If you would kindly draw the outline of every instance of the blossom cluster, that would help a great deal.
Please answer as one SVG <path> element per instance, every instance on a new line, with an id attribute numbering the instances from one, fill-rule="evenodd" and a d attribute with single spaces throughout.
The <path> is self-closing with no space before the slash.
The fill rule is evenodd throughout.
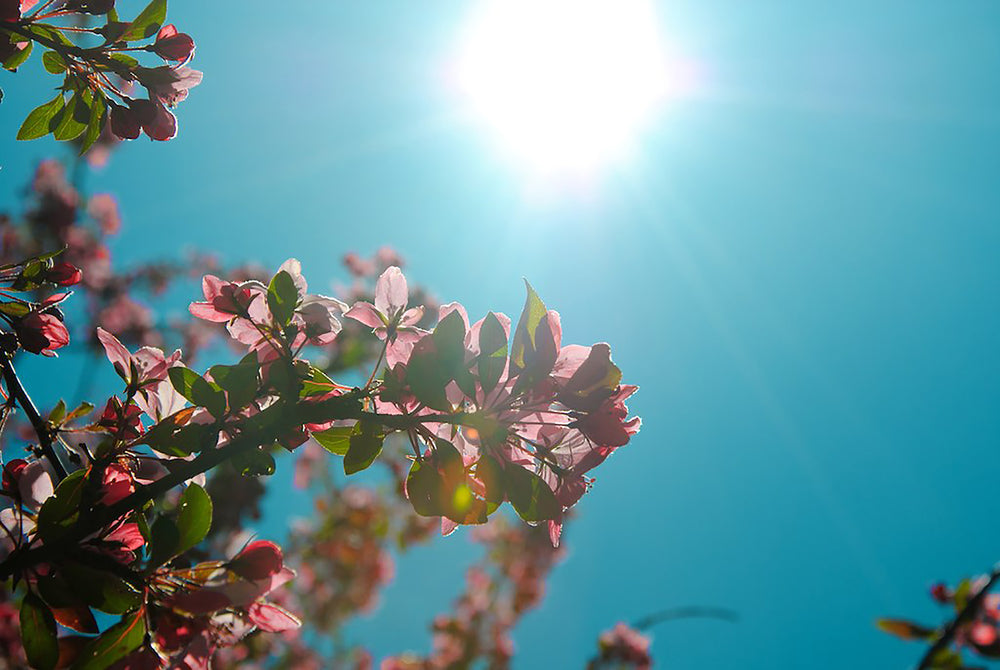
<path id="1" fill-rule="evenodd" d="M 247 477 L 274 472 L 273 444 L 294 451 L 310 440 L 342 458 L 347 475 L 369 467 L 378 457 L 388 436 L 398 435 L 413 448 L 410 470 L 394 468 L 401 490 L 417 514 L 438 518 L 445 534 L 462 524 L 482 524 L 507 500 L 527 523 L 544 524 L 545 553 L 557 545 L 564 516 L 590 486 L 587 474 L 639 429 L 622 402 L 636 389 L 623 384 L 606 345 L 562 346 L 558 313 L 546 309 L 531 287 L 519 324 L 512 329 L 508 317 L 492 313 L 472 326 L 460 304 L 441 306 L 434 329 L 420 327 L 423 309 L 410 307 L 406 280 L 397 266 L 387 267 L 377 280 L 372 301 L 358 300 L 350 307 L 336 298 L 310 293 L 299 263 L 291 258 L 268 280 L 227 281 L 207 274 L 202 281 L 203 299 L 189 305 L 194 317 L 224 326 L 242 358 L 234 365 L 214 365 L 201 375 L 184 364 L 182 353 L 146 346 L 132 352 L 112 333 L 99 327 L 96 337 L 125 388 L 88 422 L 83 420 L 92 407 L 58 408 L 36 424 L 40 452 L 4 464 L 2 524 L 6 557 L 0 569 L 28 584 L 20 615 L 25 651 L 31 664 L 52 668 L 60 656 L 82 668 L 122 662 L 127 667 L 206 667 L 218 649 L 238 644 L 250 631 L 284 632 L 300 625 L 296 616 L 267 598 L 294 575 L 273 542 L 255 541 L 227 561 L 191 560 L 192 553 L 210 532 L 214 505 L 203 487 L 205 473 L 225 462 Z M 340 524 L 312 546 L 302 569 L 307 586 L 325 583 L 311 566 L 327 561 L 345 570 L 337 588 L 341 614 L 323 613 L 333 623 L 366 606 L 391 575 L 391 561 L 370 533 L 378 524 L 379 506 L 371 496 L 357 492 L 338 496 Z M 334 345 L 346 318 L 365 325 L 382 344 L 377 364 L 363 388 L 340 385 L 301 356 L 310 349 Z M 540 598 L 537 542 L 506 554 L 504 577 L 514 585 L 507 616 L 493 625 L 494 654 L 507 655 L 509 625 Z M 10 285 L 26 290 L 80 278 L 77 270 L 43 258 L 4 269 Z M 56 341 L 39 348 L 32 337 L 50 337 L 45 327 L 24 335 L 35 323 L 26 317 L 11 320 L 10 348 L 49 353 Z M 440 642 L 461 640 L 463 615 L 437 628 Z M 176 504 L 148 517 L 144 504 L 169 493 Z M 101 632 L 92 611 L 120 615 L 120 622 Z M 58 293 L 24 314 L 42 314 L 66 297 Z M 11 397 L 28 407 L 27 398 L 12 387 Z M 472 596 L 460 609 L 482 610 Z M 80 634 L 58 635 L 57 623 Z M 473 572 L 479 589 L 486 573 Z M 508 536 L 503 552 L 517 546 Z"/>
<path id="2" fill-rule="evenodd" d="M 0 61 L 7 70 L 15 71 L 28 60 L 35 44 L 47 49 L 41 58 L 46 71 L 64 78 L 59 93 L 52 99 L 30 112 L 16 135 L 19 140 L 28 140 L 53 135 L 57 140 L 79 142 L 81 154 L 93 147 L 107 127 L 118 139 L 135 139 L 142 133 L 155 140 L 164 141 L 177 136 L 177 120 L 171 109 L 186 98 L 189 90 L 201 82 L 202 73 L 185 66 L 195 52 L 194 39 L 166 22 L 167 0 L 152 0 L 132 21 L 122 20 L 112 0 L 3 0 L 0 4 Z M 139 52 L 153 53 L 163 64 L 152 67 L 145 66 L 132 55 Z M 84 39 L 98 37 L 102 42 L 96 47 Z M 145 97 L 136 96 L 137 87 L 145 88 Z M 104 25 L 89 27 L 96 20 Z"/>
<path id="3" fill-rule="evenodd" d="M 999 572 L 973 579 L 964 579 L 953 589 L 942 583 L 936 583 L 930 589 L 930 595 L 935 602 L 952 610 L 955 614 L 948 625 L 939 627 L 925 625 L 902 619 L 887 618 L 879 619 L 877 623 L 881 630 L 902 639 L 922 641 L 933 644 L 919 667 L 946 669 L 966 667 L 961 654 L 966 650 L 981 658 L 1000 659 L 1000 595 L 988 592 L 1000 577 Z"/>

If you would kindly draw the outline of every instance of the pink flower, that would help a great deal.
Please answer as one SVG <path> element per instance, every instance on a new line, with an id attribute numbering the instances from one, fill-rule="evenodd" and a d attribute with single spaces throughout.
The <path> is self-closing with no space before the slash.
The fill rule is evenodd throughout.
<path id="1" fill-rule="evenodd" d="M 133 404 L 123 405 L 117 397 L 113 396 L 108 401 L 104 411 L 97 425 L 107 429 L 117 440 L 128 441 L 138 438 L 142 432 L 143 428 L 140 418 L 141 409 Z"/>
<path id="2" fill-rule="evenodd" d="M 168 369 L 182 365 L 180 350 L 176 350 L 168 358 L 163 351 L 154 347 L 142 347 L 133 354 L 112 334 L 100 327 L 97 330 L 97 336 L 104 348 L 107 356 L 118 374 L 129 386 L 137 389 L 135 397 L 136 405 L 149 416 L 157 421 L 178 411 L 184 407 L 184 398 L 175 390 L 168 377 Z"/>
<path id="3" fill-rule="evenodd" d="M 151 99 L 155 98 L 168 107 L 174 107 L 187 98 L 190 89 L 200 84 L 203 78 L 202 72 L 186 67 L 161 66 L 156 68 L 139 68 L 136 72 L 140 81 L 150 93 Z"/>
<path id="4" fill-rule="evenodd" d="M 638 387 L 631 385 L 623 385 L 618 387 L 612 395 L 604 400 L 598 408 L 578 419 L 574 424 L 581 432 L 598 445 L 612 447 L 622 446 L 628 442 L 631 436 L 637 433 L 641 424 L 641 420 L 637 416 L 627 420 L 628 411 L 623 402 L 636 391 Z"/>
<path id="5" fill-rule="evenodd" d="M 100 502 L 106 506 L 110 506 L 132 494 L 135 490 L 134 477 L 128 469 L 117 463 L 111 463 L 105 468 L 103 473 Z"/>
<path id="6" fill-rule="evenodd" d="M 166 60 L 181 61 L 186 61 L 193 55 L 195 44 L 191 36 L 185 33 L 179 33 L 174 24 L 167 24 L 160 29 L 155 42 L 152 46 L 152 51 Z"/>
<path id="7" fill-rule="evenodd" d="M 384 271 L 376 283 L 374 304 L 361 301 L 357 302 L 344 315 L 372 328 L 377 337 L 387 341 L 386 360 L 390 367 L 406 361 L 415 344 L 427 332 L 416 327 L 423 314 L 423 306 L 406 309 L 408 301 L 408 289 L 406 280 L 399 268 L 394 265 Z"/>
<path id="8" fill-rule="evenodd" d="M 274 604 L 263 602 L 254 602 L 248 607 L 247 612 L 248 619 L 260 629 L 269 632 L 281 632 L 301 627 L 301 621 L 286 610 Z"/>
<path id="9" fill-rule="evenodd" d="M 102 232 L 107 235 L 112 235 L 118 232 L 121 226 L 121 218 L 117 202 L 112 194 L 102 193 L 91 197 L 88 204 L 88 212 L 93 219 L 97 222 Z"/>
<path id="10" fill-rule="evenodd" d="M 67 345 L 69 341 L 69 333 L 62 321 L 55 315 L 44 312 L 34 311 L 14 323 L 14 329 L 22 348 L 31 353 L 40 354 L 48 356 L 56 356 L 55 350 Z"/>
<path id="11" fill-rule="evenodd" d="M 250 314 L 249 310 L 255 303 L 258 307 L 265 299 L 267 288 L 259 282 L 251 281 L 240 283 L 226 282 L 213 275 L 205 275 L 202 284 L 205 301 L 190 303 L 189 312 L 196 317 L 204 320 L 223 323 L 232 321 L 237 317 L 247 318 Z M 266 309 L 266 303 L 260 308 L 262 314 Z"/>

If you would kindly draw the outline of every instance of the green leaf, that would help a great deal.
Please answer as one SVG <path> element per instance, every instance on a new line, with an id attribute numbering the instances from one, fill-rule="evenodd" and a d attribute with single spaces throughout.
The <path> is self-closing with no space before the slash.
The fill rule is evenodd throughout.
<path id="1" fill-rule="evenodd" d="M 349 438 L 349 448 L 344 457 L 344 469 L 346 474 L 350 475 L 363 470 L 370 466 L 381 452 L 385 436 L 379 432 L 379 426 L 374 423 L 363 421 L 360 424 L 360 430 Z"/>
<path id="2" fill-rule="evenodd" d="M 177 553 L 183 553 L 203 540 L 210 529 L 212 521 L 213 507 L 211 499 L 205 490 L 199 485 L 193 483 L 188 485 L 181 497 L 178 509 L 177 527 L 179 534 Z"/>
<path id="3" fill-rule="evenodd" d="M 75 563 L 63 565 L 60 569 L 71 587 L 83 600 L 86 604 L 96 609 L 109 614 L 123 614 L 140 605 L 142 601 L 142 594 L 123 580 L 108 572 Z"/>
<path id="4" fill-rule="evenodd" d="M 287 271 L 281 270 L 273 276 L 269 284 L 267 296 L 267 302 L 271 312 L 277 323 L 283 327 L 288 325 L 294 313 L 298 300 L 298 291 L 293 279 Z"/>
<path id="5" fill-rule="evenodd" d="M 18 132 L 17 140 L 31 140 L 43 137 L 54 130 L 53 119 L 64 107 L 65 103 L 62 92 L 50 101 L 38 107 L 29 113 Z"/>
<path id="6" fill-rule="evenodd" d="M 56 140 L 65 141 L 74 139 L 82 134 L 86 128 L 90 118 L 89 109 L 83 95 L 78 91 L 73 96 L 67 105 L 62 109 L 54 120 L 55 126 L 53 133 Z"/>
<path id="7" fill-rule="evenodd" d="M 166 18 L 167 4 L 166 0 L 153 0 L 147 6 L 131 24 L 129 28 L 119 39 L 123 41 L 140 40 L 155 35 Z"/>
<path id="8" fill-rule="evenodd" d="M 248 405 L 256 396 L 258 389 L 258 365 L 255 358 L 248 357 L 235 366 L 216 365 L 209 369 L 212 379 L 226 392 L 230 411 L 237 411 Z"/>
<path id="9" fill-rule="evenodd" d="M 428 460 L 415 460 L 412 464 L 406 480 L 406 495 L 415 512 L 420 515 L 430 517 L 443 515 L 443 507 L 441 501 L 441 491 L 443 487 L 443 479 L 432 461 Z"/>
<path id="10" fill-rule="evenodd" d="M 9 316 L 16 318 L 20 318 L 26 315 L 30 312 L 30 307 L 23 303 L 15 302 L 2 302 L 0 305 L 0 312 Z"/>
<path id="11" fill-rule="evenodd" d="M 253 450 L 242 452 L 234 456 L 231 460 L 233 467 L 243 476 L 271 476 L 275 471 L 275 462 L 273 457 L 269 451 L 265 451 L 262 447 Z"/>
<path id="12" fill-rule="evenodd" d="M 220 387 L 207 381 L 191 369 L 179 366 L 168 369 L 168 376 L 175 390 L 196 406 L 205 407 L 214 417 L 219 418 L 225 414 L 226 402 L 225 394 Z"/>
<path id="13" fill-rule="evenodd" d="M 154 522 L 151 532 L 151 552 L 148 564 L 149 569 L 161 566 L 179 553 L 178 549 L 180 538 L 180 533 L 175 522 L 170 518 L 161 516 Z"/>
<path id="14" fill-rule="evenodd" d="M 954 590 L 953 601 L 956 612 L 960 612 L 964 610 L 972 593 L 972 585 L 970 579 L 963 579 Z"/>
<path id="15" fill-rule="evenodd" d="M 87 645 L 81 652 L 73 666 L 73 670 L 103 670 L 124 657 L 139 647 L 143 642 L 147 632 L 143 610 L 138 610 L 125 616 L 117 623 Z"/>
<path id="16" fill-rule="evenodd" d="M 42 59 L 44 67 L 50 74 L 61 74 L 66 71 L 67 67 L 66 61 L 63 58 L 59 53 L 50 50 L 44 53 Z"/>
<path id="17" fill-rule="evenodd" d="M 102 95 L 92 105 L 90 118 L 81 142 L 81 147 L 78 155 L 82 156 L 91 148 L 98 139 L 104 126 L 107 113 L 107 105 Z"/>
<path id="18" fill-rule="evenodd" d="M 34 22 L 24 27 L 32 34 L 43 39 L 56 42 L 66 47 L 77 48 L 76 46 L 62 31 L 51 25 Z"/>
<path id="19" fill-rule="evenodd" d="M 83 489 L 86 483 L 84 470 L 77 470 L 65 478 L 56 488 L 53 496 L 49 497 L 42 505 L 39 511 L 37 521 L 37 530 L 44 541 L 52 541 L 64 532 L 78 516 Z"/>
<path id="20" fill-rule="evenodd" d="M 48 421 L 53 424 L 58 425 L 62 423 L 66 415 L 67 406 L 61 398 L 50 412 L 48 417 Z"/>
<path id="21" fill-rule="evenodd" d="M 334 454 L 342 456 L 346 455 L 350 446 L 350 440 L 352 435 L 356 433 L 356 426 L 336 426 L 326 430 L 312 433 L 311 437 L 325 449 Z"/>
<path id="22" fill-rule="evenodd" d="M 461 455 L 451 443 L 437 438 L 433 452 L 429 456 L 414 462 L 406 480 L 406 492 L 414 511 L 423 516 L 451 516 L 456 489 L 465 484 L 465 471 Z"/>
<path id="23" fill-rule="evenodd" d="M 492 391 L 496 386 L 506 367 L 508 350 L 508 338 L 502 324 L 494 313 L 490 312 L 484 320 L 479 332 L 479 341 L 480 353 L 478 359 L 478 373 L 481 387 L 486 394 Z"/>
<path id="24" fill-rule="evenodd" d="M 12 71 L 14 71 L 28 59 L 32 51 L 34 42 L 29 41 L 26 47 L 17 51 L 6 59 L 3 63 L 3 68 Z"/>
<path id="25" fill-rule="evenodd" d="M 111 59 L 120 63 L 127 67 L 130 70 L 139 66 L 140 64 L 138 60 L 131 56 L 121 53 L 115 53 L 110 55 Z"/>
<path id="26" fill-rule="evenodd" d="M 549 487 L 538 475 L 516 464 L 508 464 L 504 471 L 504 483 L 506 494 L 520 517 L 524 520 L 530 522 L 538 522 L 558 518 L 562 511 L 562 507 Z"/>
<path id="27" fill-rule="evenodd" d="M 503 479 L 503 469 L 496 459 L 484 453 L 480 458 L 477 464 L 476 471 L 477 478 L 481 481 L 485 489 L 485 499 L 489 502 L 498 505 L 502 503 L 506 494 Z"/>
<path id="28" fill-rule="evenodd" d="M 421 402 L 431 408 L 449 412 L 452 408 L 444 389 L 451 380 L 451 376 L 446 371 L 437 350 L 436 340 L 432 337 L 424 337 L 416 343 L 411 353 L 406 369 L 406 381 L 414 395 Z"/>
<path id="29" fill-rule="evenodd" d="M 310 397 L 316 395 L 324 395 L 336 389 L 336 386 L 332 379 L 321 370 L 315 367 L 310 365 L 309 376 L 302 381 L 302 387 L 300 391 L 300 398 Z"/>
<path id="30" fill-rule="evenodd" d="M 526 302 L 515 331 L 510 354 L 510 373 L 512 377 L 526 368 L 528 360 L 535 349 L 536 344 L 535 339 L 536 330 L 547 313 L 546 307 L 530 284 L 525 280 L 527 292 Z"/>
<path id="31" fill-rule="evenodd" d="M 50 610 L 40 598 L 29 591 L 26 595 L 20 607 L 20 617 L 21 637 L 27 659 L 30 665 L 41 670 L 51 670 L 55 667 L 59 657 L 59 649 L 56 622 Z"/>
<path id="32" fill-rule="evenodd" d="M 94 409 L 94 405 L 88 402 L 83 402 L 79 405 L 66 416 L 64 423 L 89 414 Z"/>

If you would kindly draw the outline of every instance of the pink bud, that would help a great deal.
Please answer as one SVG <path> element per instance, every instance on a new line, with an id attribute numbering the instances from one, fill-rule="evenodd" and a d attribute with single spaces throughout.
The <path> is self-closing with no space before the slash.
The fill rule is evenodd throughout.
<path id="1" fill-rule="evenodd" d="M 46 274 L 47 280 L 61 286 L 70 286 L 79 283 L 82 279 L 82 273 L 80 269 L 67 262 L 61 262 L 55 264 Z"/>
<path id="2" fill-rule="evenodd" d="M 156 41 L 152 46 L 153 52 L 167 60 L 171 60 L 180 62 L 188 60 L 193 53 L 195 46 L 193 39 L 187 33 L 179 33 L 173 24 L 167 24 L 159 31 Z"/>
<path id="3" fill-rule="evenodd" d="M 126 107 L 115 105 L 111 111 L 111 128 L 114 135 L 121 139 L 136 139 L 140 135 L 141 129 L 141 124 L 138 113 L 130 107 Z"/>
<path id="4" fill-rule="evenodd" d="M 62 321 L 54 315 L 46 313 L 31 312 L 13 325 L 22 348 L 31 353 L 55 356 L 54 350 L 64 346 L 69 343 L 69 333 Z"/>
<path id="5" fill-rule="evenodd" d="M 281 549 L 274 542 L 259 540 L 251 543 L 229 563 L 229 569 L 246 580 L 253 581 L 265 579 L 279 572 L 283 566 L 283 558 Z"/>

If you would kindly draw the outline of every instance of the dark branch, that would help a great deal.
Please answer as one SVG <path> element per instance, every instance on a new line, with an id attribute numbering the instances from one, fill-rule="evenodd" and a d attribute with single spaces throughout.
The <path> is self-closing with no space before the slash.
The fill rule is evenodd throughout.
<path id="1" fill-rule="evenodd" d="M 2 375 L 10 395 L 15 398 L 24 410 L 26 415 L 39 439 L 39 443 L 43 453 L 50 462 L 60 482 L 68 474 L 53 446 L 53 433 L 51 425 L 40 414 L 17 375 L 12 362 L 10 353 L 6 351 L 0 351 L 0 367 L 2 367 Z"/>
<path id="2" fill-rule="evenodd" d="M 918 670 L 926 670 L 933 667 L 932 663 L 937 655 L 951 644 L 960 628 L 976 616 L 987 594 L 1000 578 L 1000 564 L 997 564 L 991 573 L 988 581 L 974 596 L 970 597 L 963 608 L 946 627 L 941 635 L 927 651 L 918 665 Z"/>

